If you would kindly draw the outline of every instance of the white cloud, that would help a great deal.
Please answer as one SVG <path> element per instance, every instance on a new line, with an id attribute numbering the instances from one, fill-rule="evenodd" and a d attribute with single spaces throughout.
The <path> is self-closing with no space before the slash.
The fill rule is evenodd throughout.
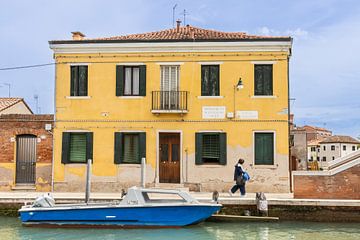
<path id="1" fill-rule="evenodd" d="M 294 38 L 295 39 L 301 39 L 299 38 L 307 39 L 308 35 L 309 35 L 308 31 L 301 29 L 302 28 L 290 29 L 285 31 L 281 31 L 269 28 L 265 26 L 262 27 L 257 30 L 257 32 L 258 34 L 268 36 L 290 36 Z"/>

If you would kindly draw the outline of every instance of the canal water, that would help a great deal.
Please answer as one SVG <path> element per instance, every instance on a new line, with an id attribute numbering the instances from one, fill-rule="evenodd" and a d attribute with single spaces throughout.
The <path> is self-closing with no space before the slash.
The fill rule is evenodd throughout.
<path id="1" fill-rule="evenodd" d="M 189 227 L 176 229 L 65 229 L 43 228 L 34 228 L 22 227 L 19 219 L 12 217 L 0 217 L 0 240 L 16 239 L 27 240 L 34 240 L 49 239 L 53 240 L 94 239 L 98 240 L 117 239 L 142 240 L 143 239 L 150 240 L 154 239 L 159 240 L 183 240 L 188 239 L 201 240 L 205 239 L 214 240 L 219 239 L 223 240 L 234 239 L 253 240 L 251 239 L 268 240 L 272 239 L 277 240 L 303 239 L 316 240 L 360 240 L 360 227 L 358 223 L 327 223 L 305 222 L 287 222 L 265 223 L 218 223 L 208 222 Z"/>

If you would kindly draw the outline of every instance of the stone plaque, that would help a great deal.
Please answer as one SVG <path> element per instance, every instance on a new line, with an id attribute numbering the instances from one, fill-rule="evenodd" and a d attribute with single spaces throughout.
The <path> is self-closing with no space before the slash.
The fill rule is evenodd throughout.
<path id="1" fill-rule="evenodd" d="M 202 118 L 205 119 L 224 119 L 225 117 L 226 111 L 226 107 L 224 106 L 203 106 L 202 109 Z"/>
<path id="2" fill-rule="evenodd" d="M 240 119 L 258 119 L 258 111 L 236 111 L 236 117 Z"/>

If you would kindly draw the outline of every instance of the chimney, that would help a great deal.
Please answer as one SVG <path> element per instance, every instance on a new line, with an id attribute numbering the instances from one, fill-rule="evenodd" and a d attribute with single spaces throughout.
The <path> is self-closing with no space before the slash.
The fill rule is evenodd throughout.
<path id="1" fill-rule="evenodd" d="M 76 32 L 71 32 L 72 34 L 72 40 L 83 40 L 85 36 L 84 34 L 78 31 L 74 31 Z"/>
<path id="2" fill-rule="evenodd" d="M 181 20 L 178 19 L 176 22 L 177 26 L 176 24 L 176 32 L 179 32 L 180 28 Z"/>

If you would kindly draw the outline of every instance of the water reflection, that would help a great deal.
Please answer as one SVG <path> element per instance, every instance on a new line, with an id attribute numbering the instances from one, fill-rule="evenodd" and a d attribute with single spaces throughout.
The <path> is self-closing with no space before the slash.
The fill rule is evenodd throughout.
<path id="1" fill-rule="evenodd" d="M 360 230 L 358 224 L 340 223 L 323 223 L 301 222 L 256 223 L 215 223 L 211 222 L 189 227 L 176 229 L 62 229 L 34 228 L 22 227 L 20 221 L 16 218 L 0 217 L 0 240 L 14 239 L 27 240 L 49 239 L 53 240 L 84 239 L 93 239 L 97 240 L 108 239 L 129 239 L 134 240 L 150 239 L 165 240 L 192 239 L 201 240 L 206 239 L 215 240 L 230 240 L 234 239 L 249 240 L 257 239 L 262 240 L 303 239 L 330 240 L 337 239 L 356 240 L 360 239 Z"/>

